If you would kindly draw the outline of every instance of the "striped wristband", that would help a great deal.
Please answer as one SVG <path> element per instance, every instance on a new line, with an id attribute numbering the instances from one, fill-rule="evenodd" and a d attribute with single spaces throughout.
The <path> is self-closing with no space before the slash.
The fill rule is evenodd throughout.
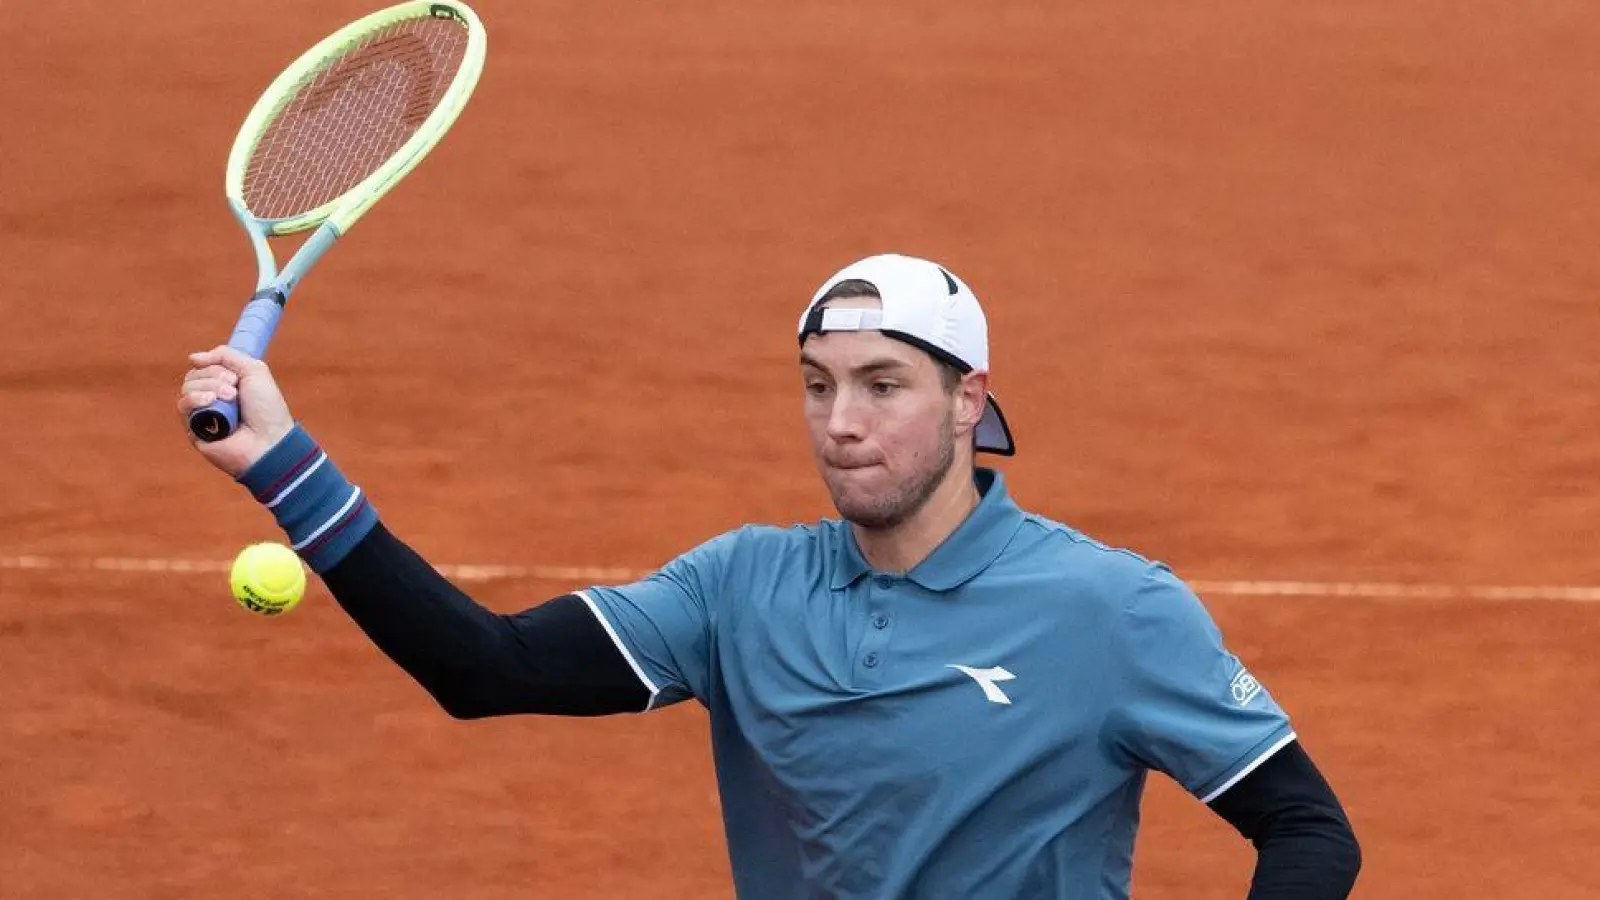
<path id="1" fill-rule="evenodd" d="M 320 574 L 335 566 L 375 525 L 379 516 L 360 489 L 348 481 L 312 437 L 299 424 L 236 480 L 274 515 L 279 526 L 286 532 L 293 548 L 313 571 Z"/>

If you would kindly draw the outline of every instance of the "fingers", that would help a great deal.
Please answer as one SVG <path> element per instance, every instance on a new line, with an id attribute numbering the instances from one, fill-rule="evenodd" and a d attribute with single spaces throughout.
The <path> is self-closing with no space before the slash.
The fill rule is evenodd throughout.
<path id="1" fill-rule="evenodd" d="M 240 375 L 222 365 L 207 365 L 202 368 L 191 369 L 186 374 L 180 390 L 179 411 L 186 415 L 194 409 L 205 407 L 218 399 L 233 400 L 238 398 Z M 202 355 L 193 353 L 191 359 Z"/>
<path id="2" fill-rule="evenodd" d="M 240 375 L 222 365 L 208 365 L 203 368 L 192 369 L 187 372 L 180 388 L 178 406 L 180 413 L 186 418 L 194 410 L 206 407 L 219 400 L 238 400 Z"/>
<path id="3" fill-rule="evenodd" d="M 234 372 L 221 366 L 212 365 L 197 369 L 192 369 L 186 373 L 184 381 L 184 389 L 188 389 L 193 385 L 204 383 L 211 383 L 224 384 L 237 387 L 241 377 Z"/>
<path id="4" fill-rule="evenodd" d="M 217 379 L 202 379 L 185 383 L 179 397 L 202 394 L 206 394 L 213 399 L 235 400 L 239 395 L 239 391 L 236 386 Z"/>
<path id="5" fill-rule="evenodd" d="M 211 387 L 199 387 L 185 391 L 179 396 L 178 405 L 179 412 L 186 418 L 194 410 L 204 408 L 219 400 L 236 400 L 238 396 L 237 389 L 227 385 L 222 385 Z"/>
<path id="6" fill-rule="evenodd" d="M 203 391 L 187 393 L 179 397 L 178 406 L 178 411 L 185 421 L 195 410 L 208 407 L 219 398 L 215 393 Z"/>
<path id="7" fill-rule="evenodd" d="M 193 411 L 207 407 L 220 400 L 239 404 L 239 429 L 276 438 L 288 433 L 293 428 L 293 417 L 266 364 L 224 344 L 207 351 L 189 354 L 192 369 L 185 374 L 178 398 L 178 411 L 186 419 Z"/>
<path id="8" fill-rule="evenodd" d="M 226 345 L 220 345 L 212 349 L 190 354 L 189 359 L 196 368 L 217 366 L 227 370 L 238 376 L 243 376 L 254 371 L 265 371 L 266 364 Z"/>
<path id="9" fill-rule="evenodd" d="M 188 354 L 193 367 L 186 373 L 180 392 L 180 410 L 202 407 L 217 399 L 232 400 L 237 398 L 245 382 L 251 379 L 271 383 L 270 372 L 265 363 L 226 345 L 222 345 L 209 350 Z"/>

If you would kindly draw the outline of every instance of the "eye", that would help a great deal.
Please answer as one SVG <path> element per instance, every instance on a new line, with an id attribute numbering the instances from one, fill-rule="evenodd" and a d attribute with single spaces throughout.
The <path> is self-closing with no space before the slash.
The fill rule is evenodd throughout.
<path id="1" fill-rule="evenodd" d="M 879 380 L 872 383 L 870 387 L 873 394 L 877 396 L 884 397 L 891 395 L 900 387 L 896 382 Z"/>
<path id="2" fill-rule="evenodd" d="M 808 394 L 814 397 L 824 397 L 829 391 L 829 387 L 827 383 L 819 380 L 813 380 L 805 382 L 805 389 Z"/>

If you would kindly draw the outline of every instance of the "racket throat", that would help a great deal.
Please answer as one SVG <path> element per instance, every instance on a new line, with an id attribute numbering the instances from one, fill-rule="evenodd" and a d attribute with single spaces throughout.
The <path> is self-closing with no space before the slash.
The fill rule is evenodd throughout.
<path id="1" fill-rule="evenodd" d="M 276 286 L 269 286 L 256 291 L 250 299 L 251 303 L 264 300 L 271 301 L 281 308 L 285 306 L 289 295 L 283 288 Z"/>

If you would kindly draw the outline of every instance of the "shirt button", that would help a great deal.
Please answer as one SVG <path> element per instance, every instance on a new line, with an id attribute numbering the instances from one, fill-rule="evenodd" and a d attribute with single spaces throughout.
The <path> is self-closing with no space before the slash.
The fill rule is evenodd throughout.
<path id="1" fill-rule="evenodd" d="M 877 666 L 879 661 L 879 656 L 875 653 L 868 653 L 863 660 L 864 665 L 868 668 L 873 668 Z"/>
<path id="2" fill-rule="evenodd" d="M 880 612 L 872 616 L 871 621 L 873 626 L 877 629 L 884 629 L 888 623 L 888 617 Z"/>
<path id="3" fill-rule="evenodd" d="M 879 575 L 874 578 L 875 583 L 878 587 L 886 589 L 893 586 L 895 580 L 892 576 L 886 575 Z"/>

